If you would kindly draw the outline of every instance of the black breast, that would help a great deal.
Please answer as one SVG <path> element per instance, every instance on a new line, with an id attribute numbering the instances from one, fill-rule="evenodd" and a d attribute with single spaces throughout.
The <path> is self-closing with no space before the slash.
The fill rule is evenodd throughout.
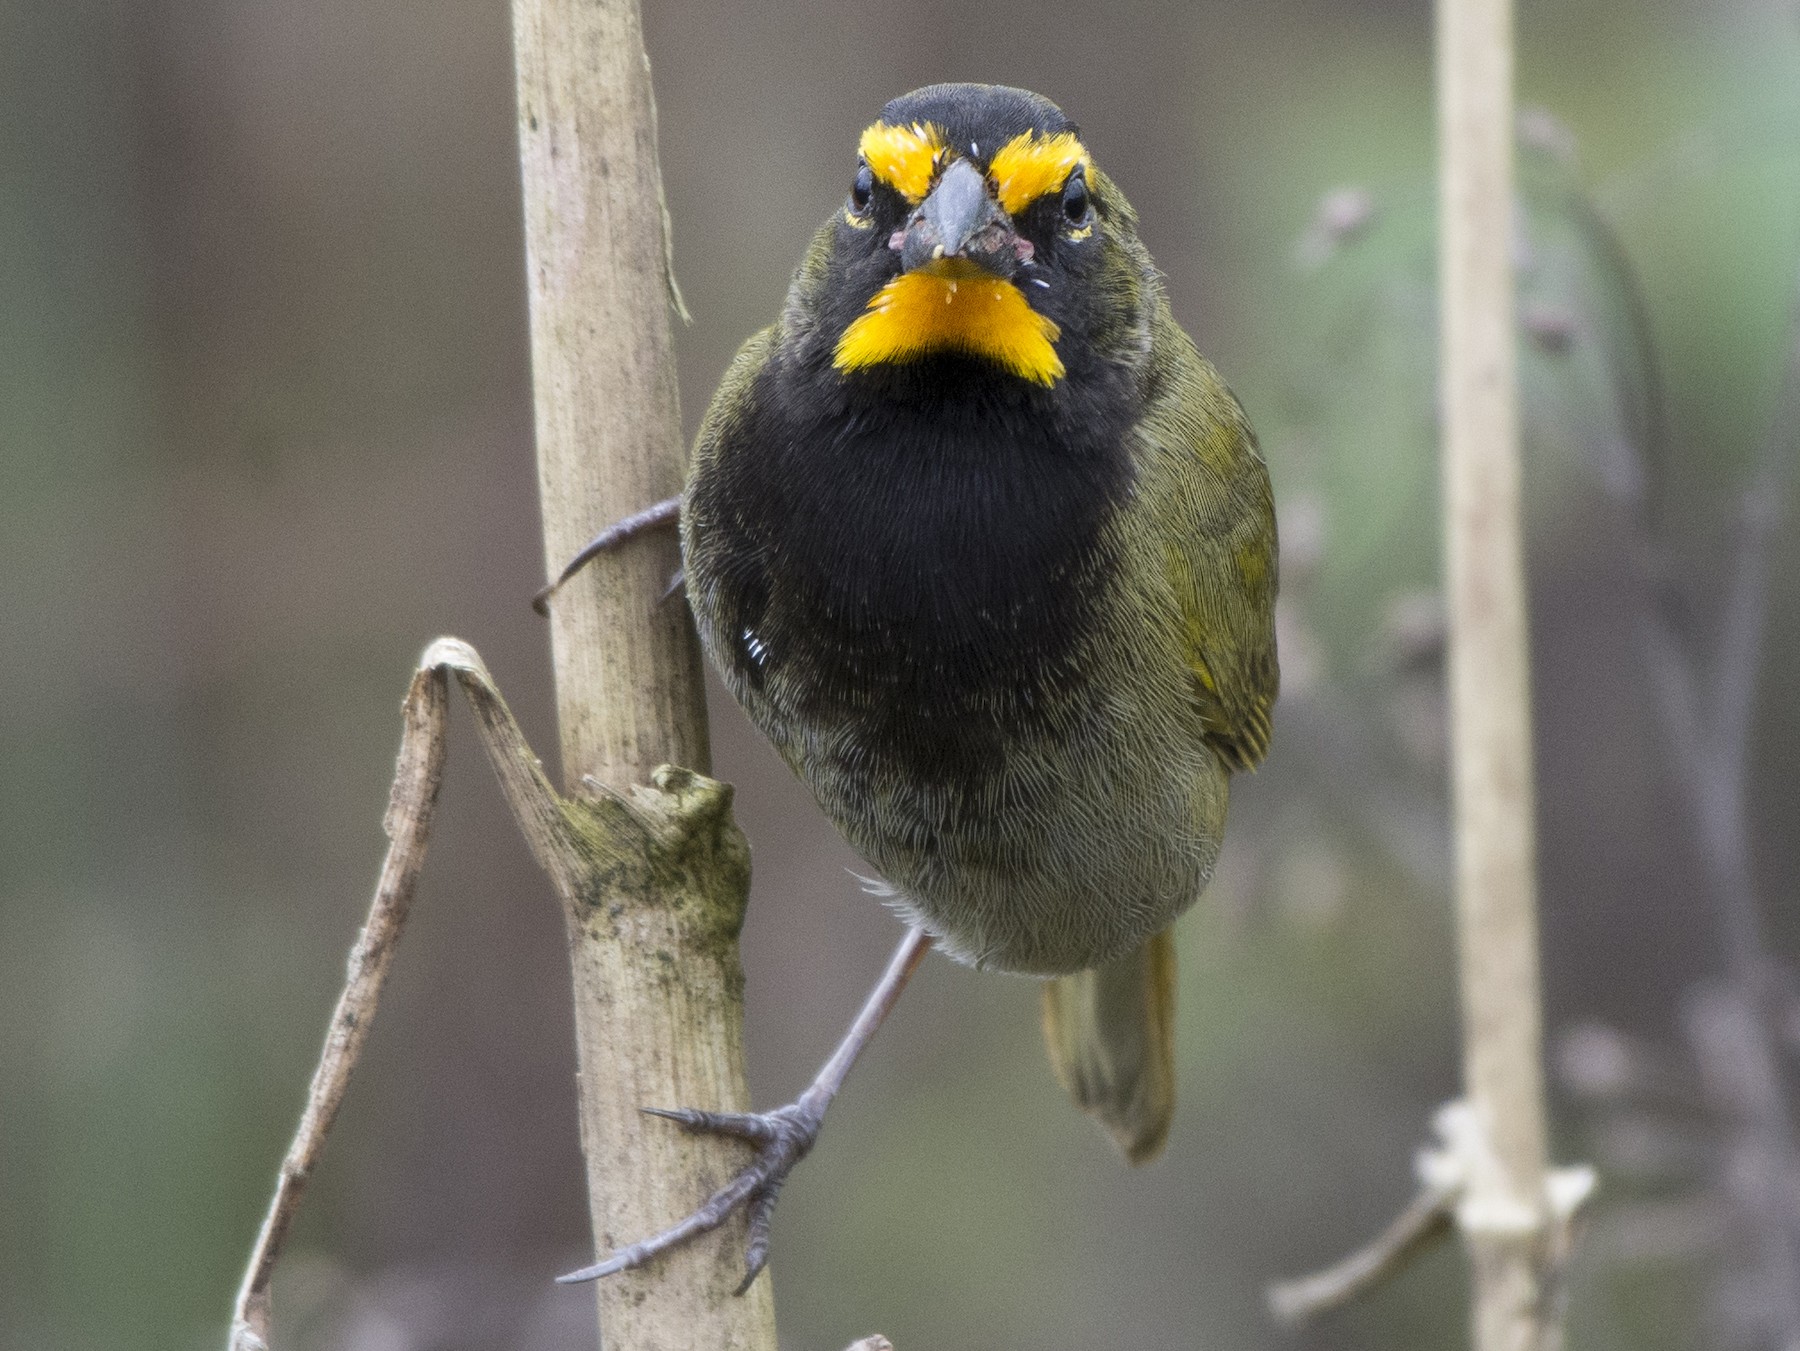
<path id="1" fill-rule="evenodd" d="M 903 772 L 934 778 L 991 773 L 1010 734 L 1055 716 L 1094 618 L 1092 606 L 1114 572 L 1101 528 L 1129 490 L 1131 466 L 1124 435 L 1129 409 L 1121 390 L 1060 385 L 1045 391 L 960 357 L 939 357 L 848 379 L 776 360 L 760 373 L 754 415 L 716 454 L 692 490 L 690 506 L 708 533 L 697 565 L 706 569 L 714 654 L 768 703 L 767 715 L 852 729 L 858 754 L 897 758 Z"/>

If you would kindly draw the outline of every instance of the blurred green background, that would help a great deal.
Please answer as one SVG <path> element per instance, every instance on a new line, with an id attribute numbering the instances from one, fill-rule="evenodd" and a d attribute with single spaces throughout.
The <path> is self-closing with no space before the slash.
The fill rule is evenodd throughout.
<path id="1" fill-rule="evenodd" d="M 453 632 L 480 648 L 542 753 L 554 752 L 545 630 L 525 604 L 540 580 L 507 7 L 470 0 L 0 0 L 0 1348 L 29 1351 L 215 1347 L 383 850 L 379 828 L 410 665 L 430 637 Z M 1181 1110 L 1166 1157 L 1135 1174 L 1061 1097 L 1039 1049 L 1033 988 L 932 961 L 874 1047 L 780 1208 L 773 1267 L 784 1346 L 832 1351 L 870 1330 L 925 1348 L 1438 1348 L 1464 1344 L 1461 1258 L 1445 1249 L 1361 1307 L 1295 1334 L 1265 1320 L 1261 1285 L 1336 1258 L 1400 1207 L 1430 1113 L 1458 1084 L 1437 645 L 1429 7 L 1411 0 L 994 4 L 646 2 L 678 274 L 697 321 L 679 337 L 689 427 L 738 341 L 771 318 L 809 232 L 846 191 L 857 133 L 892 94 L 945 78 L 1021 83 L 1060 101 L 1136 205 L 1180 318 L 1236 387 L 1263 436 L 1283 520 L 1285 690 L 1268 768 L 1241 784 L 1220 877 L 1181 928 Z M 1626 535 L 1586 452 L 1632 416 L 1592 358 L 1622 347 L 1613 304 L 1553 206 L 1529 209 L 1521 267 L 1541 338 L 1524 357 L 1548 1028 L 1575 1088 L 1594 1089 L 1592 1052 L 1655 1065 L 1687 1100 L 1665 1110 L 1600 1111 L 1589 1093 L 1558 1091 L 1559 1153 L 1609 1170 L 1574 1283 L 1572 1346 L 1614 1351 L 1758 1345 L 1756 1259 L 1716 1184 L 1730 1150 L 1682 1046 L 1682 1000 L 1720 961 L 1687 820 L 1633 641 Z M 560 921 L 460 723 L 429 867 L 385 1007 L 277 1284 L 277 1333 L 292 1350 L 593 1348 L 591 1296 L 548 1284 L 587 1253 Z M 1704 643 L 1723 593 L 1743 474 L 1774 415 L 1800 250 L 1800 9 L 1782 2 L 1523 4 L 1519 86 L 1563 179 L 1581 184 L 1636 264 L 1662 360 L 1664 428 L 1653 488 L 1684 624 Z M 791 1097 L 830 1048 L 897 933 L 846 872 L 858 863 L 722 696 L 713 739 L 757 855 L 746 947 L 752 1086 L 765 1106 Z M 1775 949 L 1800 952 L 1796 531 L 1776 530 L 1749 798 L 1764 916 Z"/>

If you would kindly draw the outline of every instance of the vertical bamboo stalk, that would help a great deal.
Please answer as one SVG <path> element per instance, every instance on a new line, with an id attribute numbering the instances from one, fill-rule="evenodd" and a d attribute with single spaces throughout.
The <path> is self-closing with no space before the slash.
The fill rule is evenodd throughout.
<path id="1" fill-rule="evenodd" d="M 650 74 L 635 0 L 514 0 L 514 22 L 539 474 L 547 559 L 553 570 L 572 557 L 598 527 L 681 491 L 684 462 L 670 312 L 671 288 Z M 673 532 L 665 532 L 598 560 L 567 588 L 550 615 L 566 787 L 588 776 L 615 786 L 645 782 L 655 765 L 671 761 L 706 773 L 709 755 L 698 643 L 681 606 L 655 604 L 679 562 Z"/>
<path id="2" fill-rule="evenodd" d="M 1512 259 L 1513 207 L 1512 14 L 1509 0 L 1437 0 L 1443 457 L 1454 821 L 1466 1094 L 1487 1156 L 1472 1172 L 1460 1212 L 1474 1272 L 1475 1351 L 1538 1351 L 1556 1344 L 1555 1317 L 1544 1292 L 1546 1153 L 1535 881 L 1534 807 L 1525 586 L 1522 561 Z"/>
<path id="3" fill-rule="evenodd" d="M 596 527 L 679 492 L 684 466 L 671 329 L 672 296 L 652 89 L 636 0 L 514 0 L 513 12 L 539 473 L 547 557 L 552 571 L 576 551 Z M 741 1148 L 723 1140 L 690 1138 L 636 1111 L 644 1105 L 747 1110 L 736 930 L 742 895 L 671 901 L 670 882 L 628 888 L 621 868 L 598 871 L 593 894 L 571 899 L 569 911 L 584 1148 L 596 1245 L 608 1249 L 656 1231 L 686 1213 L 743 1162 Z M 709 758 L 699 650 L 684 606 L 656 603 L 679 561 L 672 531 L 602 557 L 562 591 L 551 613 L 564 786 L 579 795 L 587 778 L 620 792 L 645 783 L 664 761 L 705 772 Z M 766 1278 L 737 1300 L 745 1230 L 741 1217 L 652 1265 L 598 1283 L 599 1318 L 606 1351 L 683 1351 L 695 1347 L 774 1351 L 773 1303 Z"/>

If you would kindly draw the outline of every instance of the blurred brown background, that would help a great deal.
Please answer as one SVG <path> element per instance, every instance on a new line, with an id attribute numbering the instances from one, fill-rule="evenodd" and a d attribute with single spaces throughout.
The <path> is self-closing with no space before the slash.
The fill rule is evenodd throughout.
<path id="1" fill-rule="evenodd" d="M 0 0 L 0 1346 L 12 1351 L 215 1347 L 383 848 L 379 830 L 410 662 L 440 632 L 475 643 L 543 752 L 553 752 L 545 631 L 525 603 L 544 575 L 535 507 L 507 7 L 468 0 Z M 1054 1085 L 1038 1045 L 1032 987 L 931 962 L 849 1086 L 815 1155 L 782 1198 L 773 1267 L 785 1345 L 824 1351 L 880 1329 L 904 1351 L 932 1348 L 1442 1348 L 1462 1341 L 1461 1259 L 1445 1250 L 1361 1308 L 1296 1335 L 1266 1322 L 1261 1283 L 1335 1258 L 1399 1207 L 1430 1111 L 1457 1088 L 1434 606 L 1430 14 L 1417 0 L 879 5 L 646 1 L 679 278 L 697 321 L 679 338 L 690 427 L 736 343 L 772 316 L 807 234 L 846 191 L 857 133 L 892 94 L 945 78 L 1022 83 L 1061 102 L 1137 207 L 1181 318 L 1239 391 L 1263 435 L 1283 518 L 1285 691 L 1269 768 L 1241 785 L 1221 877 L 1182 927 L 1182 1108 L 1166 1158 L 1130 1174 Z M 1563 1158 L 1595 1157 L 1609 1172 L 1574 1287 L 1572 1345 L 1606 1350 L 1782 1345 L 1780 1249 L 1721 1190 L 1735 1138 L 1685 1040 L 1683 1009 L 1721 966 L 1713 908 L 1630 628 L 1638 585 L 1595 449 L 1643 427 L 1646 398 L 1601 357 L 1628 349 L 1616 286 L 1554 196 L 1528 213 L 1526 380 L 1547 981 Z M 590 1297 L 548 1283 L 586 1255 L 561 925 L 465 730 L 459 728 L 431 860 L 386 1005 L 276 1291 L 286 1347 L 459 1351 L 594 1347 Z M 1640 278 L 1661 359 L 1660 435 L 1647 437 L 1671 621 L 1705 650 L 1726 591 L 1743 479 L 1776 414 L 1800 242 L 1800 14 L 1791 3 L 1579 0 L 1521 9 L 1521 99 L 1551 110 L 1536 143 L 1614 229 Z M 747 952 L 752 1083 L 760 1103 L 785 1101 L 828 1051 L 897 933 L 804 793 L 721 697 L 713 737 L 757 854 Z M 1800 952 L 1796 531 L 1775 529 L 1749 778 L 1754 872 L 1771 950 Z"/>

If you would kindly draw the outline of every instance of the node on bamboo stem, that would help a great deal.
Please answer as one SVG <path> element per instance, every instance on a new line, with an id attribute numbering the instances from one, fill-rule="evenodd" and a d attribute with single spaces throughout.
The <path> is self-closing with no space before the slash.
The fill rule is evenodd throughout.
<path id="1" fill-rule="evenodd" d="M 626 925 L 632 903 L 647 904 L 675 915 L 694 952 L 721 957 L 720 944 L 736 944 L 746 912 L 750 878 L 750 845 L 732 816 L 733 787 L 678 766 L 662 765 L 653 773 L 651 785 L 637 785 L 622 794 L 587 778 L 582 785 L 596 796 L 559 801 L 568 831 L 564 847 L 580 863 L 566 898 L 574 918 L 593 933 L 623 943 L 632 937 Z"/>
<path id="2" fill-rule="evenodd" d="M 663 998 L 689 1042 L 647 1059 L 629 1085 L 655 1098 L 680 1097 L 694 1075 L 713 1084 L 731 1083 L 741 1059 L 741 974 L 735 945 L 746 912 L 750 875 L 749 845 L 731 816 L 732 788 L 689 770 L 664 764 L 650 782 L 623 793 L 589 782 L 592 798 L 564 798 L 554 790 L 478 654 L 459 639 L 438 639 L 424 653 L 404 706 L 405 731 L 385 823 L 391 841 L 367 920 L 357 942 L 302 1116 L 234 1306 L 227 1351 L 267 1351 L 271 1344 L 270 1286 L 283 1244 L 369 1033 L 424 860 L 445 757 L 448 677 L 455 676 L 475 712 L 478 731 L 515 818 L 564 905 L 577 965 L 577 987 L 625 1002 Z M 692 1143 L 665 1136 L 644 1146 L 672 1188 L 706 1190 L 706 1161 Z M 728 1299 L 736 1274 L 725 1268 L 715 1283 L 720 1301 Z M 635 1122 L 636 1101 L 612 1104 Z M 628 1054 L 633 1048 L 603 1047 L 596 1056 Z M 646 969 L 660 990 L 642 988 Z"/>

